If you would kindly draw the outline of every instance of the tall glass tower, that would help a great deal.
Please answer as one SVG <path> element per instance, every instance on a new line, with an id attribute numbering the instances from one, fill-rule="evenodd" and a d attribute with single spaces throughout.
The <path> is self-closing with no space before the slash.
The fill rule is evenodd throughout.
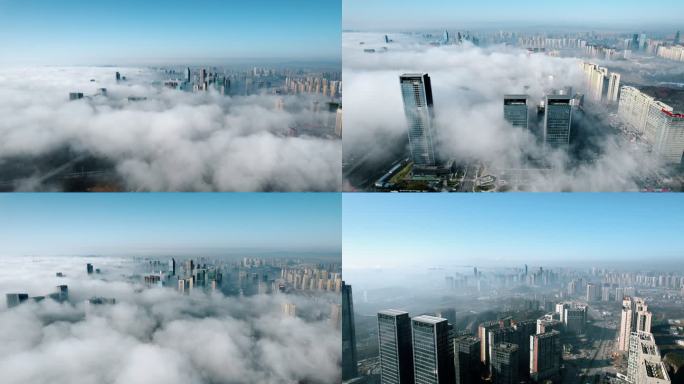
<path id="1" fill-rule="evenodd" d="M 434 166 L 436 162 L 433 144 L 433 129 L 432 125 L 433 115 L 433 101 L 431 83 L 428 74 L 404 74 L 400 76 L 400 81 L 405 113 L 408 124 L 408 136 L 412 159 L 415 165 L 420 166 Z"/>
<path id="2" fill-rule="evenodd" d="M 342 379 L 347 380 L 352 379 L 358 376 L 358 369 L 357 365 L 358 361 L 356 345 L 352 291 L 351 286 L 342 282 L 341 292 L 342 294 Z"/>
<path id="3" fill-rule="evenodd" d="M 411 326 L 411 320 L 408 312 L 389 309 L 378 312 L 378 334 L 381 370 L 381 384 L 414 384 L 413 356 Z"/>
<path id="4" fill-rule="evenodd" d="M 528 107 L 527 103 L 528 97 L 527 95 L 504 95 L 504 117 L 509 123 L 515 127 L 518 127 L 526 129 L 528 128 Z"/>
<path id="5" fill-rule="evenodd" d="M 413 353 L 413 357 L 415 384 L 428 384 L 451 383 L 455 381 L 454 368 L 453 342 L 450 337 L 449 327 L 447 319 L 424 315 L 412 318 Z"/>
<path id="6" fill-rule="evenodd" d="M 572 114 L 571 96 L 565 95 L 550 95 L 546 97 L 546 107 L 544 121 L 544 143 L 553 146 L 569 146 Z"/>

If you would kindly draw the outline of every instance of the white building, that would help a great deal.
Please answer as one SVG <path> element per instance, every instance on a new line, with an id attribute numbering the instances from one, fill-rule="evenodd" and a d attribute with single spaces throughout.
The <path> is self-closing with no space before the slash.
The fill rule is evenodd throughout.
<path id="1" fill-rule="evenodd" d="M 673 107 L 642 90 L 627 86 L 622 86 L 618 108 L 618 117 L 624 122 L 640 133 L 651 146 L 653 151 L 664 158 L 667 162 L 677 164 L 681 162 L 684 151 L 684 114 L 676 113 Z"/>

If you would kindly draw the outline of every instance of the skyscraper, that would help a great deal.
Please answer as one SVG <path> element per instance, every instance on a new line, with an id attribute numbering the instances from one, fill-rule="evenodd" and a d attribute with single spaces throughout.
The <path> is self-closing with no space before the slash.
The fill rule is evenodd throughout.
<path id="1" fill-rule="evenodd" d="M 505 120 L 515 127 L 518 127 L 526 129 L 528 128 L 528 95 L 504 95 L 504 116 Z"/>
<path id="2" fill-rule="evenodd" d="M 544 120 L 544 132 L 543 136 L 545 144 L 553 146 L 567 146 L 570 142 L 570 136 L 572 116 L 571 96 L 563 95 L 548 95 L 546 98 L 546 106 Z"/>
<path id="3" fill-rule="evenodd" d="M 454 360 L 452 342 L 450 335 L 448 323 L 447 319 L 424 315 L 412 318 L 413 357 L 415 384 L 428 384 L 451 383 L 454 381 Z"/>
<path id="4" fill-rule="evenodd" d="M 88 274 L 92 274 L 93 272 L 93 265 L 89 263 L 87 263 L 86 266 L 86 270 Z"/>
<path id="5" fill-rule="evenodd" d="M 481 365 L 479 356 L 480 352 L 480 340 L 473 336 L 465 335 L 454 339 L 454 355 L 455 375 L 456 383 L 461 384 L 476 383 L 480 375 L 479 369 Z"/>
<path id="6" fill-rule="evenodd" d="M 560 370 L 561 353 L 560 334 L 557 330 L 530 336 L 530 359 L 529 372 L 533 380 L 539 381 L 554 377 L 558 375 Z"/>
<path id="7" fill-rule="evenodd" d="M 411 321 L 408 312 L 393 310 L 386 310 L 378 312 L 378 333 L 381 373 L 381 384 L 414 384 L 413 355 L 411 328 Z"/>
<path id="8" fill-rule="evenodd" d="M 358 369 L 357 365 L 358 361 L 356 343 L 353 305 L 352 288 L 343 281 L 341 286 L 342 300 L 342 380 L 348 380 L 358 376 Z"/>
<path id="9" fill-rule="evenodd" d="M 11 308 L 17 306 L 23 302 L 28 300 L 29 296 L 25 293 L 8 293 L 7 295 L 6 293 L 7 308 Z"/>
<path id="10" fill-rule="evenodd" d="M 170 275 L 175 276 L 176 272 L 176 263 L 174 258 L 171 258 L 169 261 L 168 272 Z"/>
<path id="11" fill-rule="evenodd" d="M 514 384 L 519 382 L 519 349 L 518 345 L 511 343 L 506 342 L 495 344 L 492 349 L 492 383 L 497 384 Z"/>
<path id="12" fill-rule="evenodd" d="M 433 142 L 433 101 L 431 83 L 428 74 L 404 74 L 400 76 L 400 81 L 405 113 L 408 124 L 408 131 L 409 145 L 413 162 L 417 166 L 434 166 L 436 163 Z"/>
<path id="13" fill-rule="evenodd" d="M 529 376 L 530 356 L 530 344 L 531 338 L 529 337 L 536 333 L 536 320 L 526 320 L 517 322 L 516 321 L 515 328 L 518 335 L 518 345 L 520 350 L 519 359 L 519 374 L 521 379 L 525 379 Z"/>
<path id="14" fill-rule="evenodd" d="M 678 30 L 675 35 L 673 42 L 676 45 L 680 44 L 680 31 Z"/>
<path id="15" fill-rule="evenodd" d="M 489 355 L 490 367 L 493 363 L 494 353 L 495 346 L 504 343 L 512 343 L 517 344 L 519 343 L 518 334 L 516 330 L 512 327 L 508 326 L 504 326 L 500 323 L 498 329 L 494 329 L 489 331 L 488 343 L 489 343 L 487 348 Z"/>
<path id="16" fill-rule="evenodd" d="M 185 81 L 188 83 L 192 82 L 191 81 L 191 71 L 189 67 L 187 67 L 185 73 Z"/>
<path id="17" fill-rule="evenodd" d="M 623 299 L 621 315 L 620 331 L 618 341 L 618 350 L 623 351 L 628 351 L 629 347 L 629 341 L 631 333 L 641 331 L 646 332 L 650 332 L 651 328 L 651 320 L 652 314 L 648 311 L 648 307 L 643 299 L 635 297 L 627 297 Z"/>
<path id="18" fill-rule="evenodd" d="M 564 311 L 564 319 L 565 329 L 570 332 L 579 333 L 583 333 L 585 326 L 586 322 L 587 310 L 586 306 L 575 305 L 570 308 L 566 308 Z"/>

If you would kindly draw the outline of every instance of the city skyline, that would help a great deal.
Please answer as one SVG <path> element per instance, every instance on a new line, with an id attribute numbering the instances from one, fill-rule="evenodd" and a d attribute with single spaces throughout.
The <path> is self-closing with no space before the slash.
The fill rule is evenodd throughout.
<path id="1" fill-rule="evenodd" d="M 407 0 L 376 0 L 372 1 L 354 0 L 345 0 L 343 10 L 343 29 L 348 30 L 401 30 L 434 29 L 436 24 L 445 27 L 492 28 L 519 27 L 530 30 L 535 28 L 558 29 L 583 26 L 589 30 L 617 28 L 636 26 L 642 28 L 656 29 L 681 25 L 675 14 L 662 11 L 669 8 L 676 9 L 679 3 L 673 0 L 658 1 L 658 7 L 643 7 L 643 3 L 635 0 L 622 1 L 612 0 L 598 3 L 587 0 L 574 1 L 571 6 L 563 3 L 527 1 L 510 2 L 503 0 L 490 0 L 482 2 L 451 2 L 444 0 L 433 0 L 418 2 Z M 585 27 L 589 24 L 595 24 L 591 27 Z"/>
<path id="2" fill-rule="evenodd" d="M 657 267 L 661 262 L 669 265 L 680 257 L 684 243 L 681 239 L 678 217 L 674 212 L 681 203 L 677 195 L 608 194 L 573 193 L 569 194 L 508 194 L 479 196 L 459 195 L 456 199 L 447 195 L 395 194 L 385 196 L 374 194 L 344 194 L 343 199 L 343 228 L 344 270 L 352 272 L 356 269 L 389 268 L 424 270 L 431 267 L 446 266 L 517 267 L 528 264 L 555 266 L 596 265 L 620 265 L 624 267 L 641 265 L 646 257 L 651 267 Z M 645 223 L 658 223 L 657 228 L 648 228 Z"/>
<path id="3" fill-rule="evenodd" d="M 17 1 L 0 1 L 0 43 L 12 55 L 3 55 L 0 65 L 119 65 L 220 62 L 224 60 L 239 59 L 282 61 L 340 61 L 341 3 L 336 1 L 297 0 L 286 3 L 273 0 L 263 0 L 248 2 L 222 2 L 203 0 L 190 4 L 176 0 L 139 2 L 130 0 L 89 2 L 81 0 L 70 0 L 57 3 L 43 0 Z"/>
<path id="4" fill-rule="evenodd" d="M 260 253 L 265 256 L 290 255 L 339 257 L 341 238 L 341 197 L 337 194 L 257 194 L 170 193 L 148 194 L 49 194 L 6 194 L 0 197 L 0 208 L 4 219 L 0 225 L 0 241 L 3 245 L 1 256 L 40 256 L 97 254 L 112 255 L 188 254 L 223 255 Z"/>

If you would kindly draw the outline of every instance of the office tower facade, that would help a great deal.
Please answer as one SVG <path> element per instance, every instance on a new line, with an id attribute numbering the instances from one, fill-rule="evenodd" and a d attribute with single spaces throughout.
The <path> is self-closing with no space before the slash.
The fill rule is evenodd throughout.
<path id="1" fill-rule="evenodd" d="M 403 100 L 405 114 L 408 124 L 408 131 L 409 145 L 412 159 L 415 165 L 420 166 L 434 166 L 436 161 L 433 143 L 433 101 L 431 83 L 428 74 L 404 74 L 400 76 L 400 82 Z"/>
<path id="2" fill-rule="evenodd" d="M 570 139 L 572 116 L 571 96 L 561 95 L 550 95 L 546 97 L 546 104 L 544 120 L 544 128 L 543 135 L 544 143 L 551 146 L 566 146 L 570 144 Z"/>
<path id="3" fill-rule="evenodd" d="M 618 118 L 643 136 L 644 140 L 650 144 L 653 152 L 657 154 L 669 163 L 678 164 L 682 163 L 682 156 L 684 152 L 684 114 L 681 113 L 684 106 L 673 104 L 681 110 L 676 112 L 674 107 L 662 101 L 655 99 L 659 92 L 657 87 L 643 87 L 639 89 L 627 86 L 622 86 L 618 108 Z"/>
<path id="4" fill-rule="evenodd" d="M 577 305 L 570 308 L 565 309 L 564 317 L 564 321 L 565 329 L 570 332 L 577 333 L 583 333 L 585 329 L 587 314 L 587 308 L 588 307 L 584 306 Z"/>
<path id="5" fill-rule="evenodd" d="M 671 382 L 667 369 L 661 358 L 659 350 L 651 333 L 647 332 L 638 331 L 630 333 L 628 359 L 628 369 L 627 373 L 628 381 L 633 384 L 667 384 Z"/>
<path id="6" fill-rule="evenodd" d="M 346 380 L 354 378 L 358 376 L 358 361 L 356 345 L 355 328 L 353 306 L 352 287 L 343 281 L 341 286 L 342 300 L 342 379 Z"/>
<path id="7" fill-rule="evenodd" d="M 414 376 L 414 380 L 416 384 L 431 384 L 450 383 L 454 382 L 454 360 L 452 343 L 453 341 L 450 337 L 450 331 L 447 319 L 424 315 L 412 318 L 412 333 Z"/>
<path id="8" fill-rule="evenodd" d="M 488 344 L 487 350 L 489 354 L 490 370 L 493 359 L 494 351 L 495 346 L 504 343 L 510 343 L 517 344 L 519 343 L 518 334 L 514 328 L 510 326 L 506 326 L 502 323 L 500 323 L 500 327 L 489 331 L 488 341 L 489 345 Z"/>
<path id="9" fill-rule="evenodd" d="M 454 359 L 456 384 L 462 384 L 475 383 L 479 380 L 481 363 L 479 358 L 480 352 L 480 340 L 473 336 L 465 335 L 454 338 Z"/>
<path id="10" fill-rule="evenodd" d="M 6 296 L 7 308 L 11 308 L 15 307 L 24 302 L 28 300 L 29 296 L 25 293 L 7 293 Z"/>
<path id="11" fill-rule="evenodd" d="M 66 285 L 58 285 L 56 288 L 56 297 L 57 301 L 62 302 L 67 301 L 69 297 L 68 292 L 68 286 Z"/>
<path id="12" fill-rule="evenodd" d="M 562 354 L 561 353 L 560 334 L 556 329 L 548 332 L 530 336 L 530 347 L 529 352 L 530 356 L 530 360 L 529 370 L 531 378 L 536 381 L 540 381 L 558 376 L 560 370 L 560 366 Z"/>
<path id="13" fill-rule="evenodd" d="M 176 262 L 174 258 L 169 259 L 168 272 L 171 276 L 175 276 L 176 274 Z"/>
<path id="14" fill-rule="evenodd" d="M 381 384 L 414 384 L 413 354 L 411 328 L 411 321 L 408 312 L 393 310 L 386 310 L 378 312 L 378 337 L 380 357 L 381 379 Z"/>
<path id="15" fill-rule="evenodd" d="M 521 379 L 525 379 L 529 376 L 530 356 L 530 344 L 531 340 L 530 336 L 536 334 L 536 320 L 526 320 L 517 322 L 516 321 L 515 328 L 518 334 L 519 358 L 519 374 Z"/>
<path id="16" fill-rule="evenodd" d="M 188 83 L 190 83 L 192 79 L 191 76 L 191 71 L 189 67 L 187 67 L 185 71 L 185 81 Z"/>
<path id="17" fill-rule="evenodd" d="M 528 129 L 528 95 L 504 95 L 504 117 L 512 126 L 521 128 Z"/>
<path id="18" fill-rule="evenodd" d="M 497 384 L 514 384 L 519 382 L 519 349 L 518 345 L 512 343 L 505 342 L 493 345 L 491 369 L 492 379 L 492 383 Z"/>
<path id="19" fill-rule="evenodd" d="M 636 297 L 627 297 L 623 299 L 621 315 L 620 331 L 618 339 L 618 350 L 623 351 L 628 351 L 631 333 L 640 331 L 650 333 L 652 313 L 648 311 L 648 307 L 643 299 Z"/>

